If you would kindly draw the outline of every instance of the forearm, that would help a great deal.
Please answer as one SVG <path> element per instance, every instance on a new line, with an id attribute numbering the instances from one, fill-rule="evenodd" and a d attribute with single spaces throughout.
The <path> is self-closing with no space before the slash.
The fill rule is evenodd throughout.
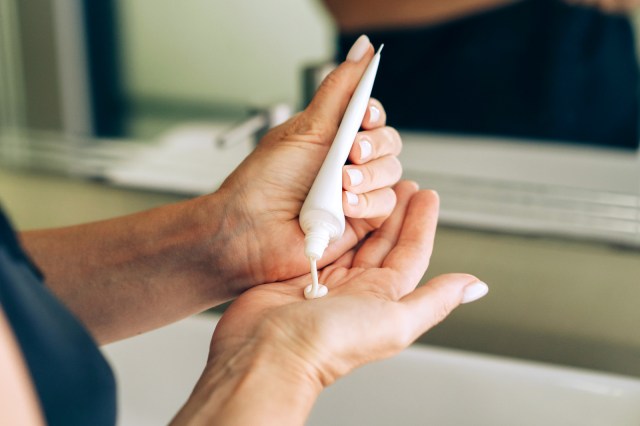
<path id="1" fill-rule="evenodd" d="M 286 351 L 264 348 L 250 348 L 247 344 L 230 357 L 211 360 L 188 401 L 172 422 L 172 426 L 185 425 L 276 425 L 283 426 L 304 424 L 322 388 L 320 382 L 307 375 L 304 370 L 296 368 L 297 363 L 292 362 Z"/>
<path id="2" fill-rule="evenodd" d="M 461 17 L 515 2 L 521 0 L 403 0 L 391 2 L 384 0 L 323 0 L 341 31 L 350 32 L 368 31 L 373 29 L 396 28 L 433 24 Z"/>
<path id="3" fill-rule="evenodd" d="M 223 205 L 214 195 L 195 199 L 120 218 L 65 228 L 24 232 L 20 236 L 23 245 L 38 267 L 43 271 L 47 285 L 80 319 L 102 344 L 153 329 L 208 308 L 232 297 L 227 285 L 230 279 L 221 264 L 222 256 L 216 256 L 215 249 L 224 247 L 229 236 L 221 221 Z"/>

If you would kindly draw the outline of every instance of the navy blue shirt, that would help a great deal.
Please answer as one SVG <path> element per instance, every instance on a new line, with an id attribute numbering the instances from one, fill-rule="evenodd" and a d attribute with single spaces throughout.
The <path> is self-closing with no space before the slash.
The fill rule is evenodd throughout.
<path id="1" fill-rule="evenodd" d="M 47 424 L 70 426 L 78 425 L 111 426 L 115 424 L 116 416 L 115 381 L 112 371 L 92 338 L 82 325 L 62 304 L 45 285 L 43 276 L 31 262 L 20 247 L 15 234 L 5 216 L 0 212 L 0 305 L 15 335 L 33 382 Z"/>
<path id="2" fill-rule="evenodd" d="M 639 137 L 638 127 L 640 83 L 634 35 L 630 21 L 625 15 L 603 13 L 595 7 L 579 7 L 567 4 L 566 0 L 526 0 L 478 14 L 436 25 L 412 28 L 366 31 L 374 45 L 385 43 L 384 55 L 373 90 L 373 96 L 381 100 L 388 112 L 388 124 L 402 129 L 492 135 L 555 140 L 637 149 Z M 359 34 L 340 34 L 338 56 L 343 57 Z"/>

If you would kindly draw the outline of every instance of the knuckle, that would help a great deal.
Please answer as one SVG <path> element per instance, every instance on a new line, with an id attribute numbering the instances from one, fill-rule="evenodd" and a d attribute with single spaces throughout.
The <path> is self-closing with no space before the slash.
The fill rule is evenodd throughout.
<path id="1" fill-rule="evenodd" d="M 389 136 L 392 142 L 396 145 L 398 150 L 397 152 L 399 153 L 402 146 L 402 139 L 400 134 L 397 129 L 396 129 L 392 127 L 386 127 L 389 129 L 388 131 L 390 135 Z"/>
<path id="2" fill-rule="evenodd" d="M 340 71 L 342 70 L 339 67 L 331 72 L 324 78 L 319 87 L 317 91 L 318 93 L 322 93 L 328 90 L 330 92 L 340 87 L 343 81 Z"/>
<path id="3" fill-rule="evenodd" d="M 390 187 L 388 190 L 389 195 L 389 199 L 386 204 L 387 206 L 387 213 L 390 214 L 394 209 L 397 203 L 397 196 L 395 192 Z"/>
<path id="4" fill-rule="evenodd" d="M 360 197 L 360 202 L 358 206 L 361 209 L 362 215 L 361 217 L 372 217 L 375 212 L 376 203 L 373 201 L 368 193 L 363 193 Z"/>
<path id="5" fill-rule="evenodd" d="M 434 321 L 434 325 L 441 322 L 450 314 L 453 309 L 452 303 L 447 300 L 443 300 L 438 306 L 435 311 L 433 317 Z"/>
<path id="6" fill-rule="evenodd" d="M 395 128 L 387 126 L 383 129 L 383 136 L 385 145 L 390 146 L 389 152 L 395 155 L 399 154 L 401 150 L 402 146 L 402 142 L 400 134 Z"/>
<path id="7" fill-rule="evenodd" d="M 391 166 L 390 166 L 393 171 L 393 176 L 395 180 L 398 180 L 401 176 L 403 171 L 403 167 L 401 162 L 398 158 L 394 156 L 395 157 L 389 157 L 391 158 L 390 162 Z"/>
<path id="8" fill-rule="evenodd" d="M 375 188 L 378 178 L 378 174 L 377 167 L 373 166 L 366 165 L 361 167 L 362 173 L 363 171 L 364 180 L 368 185 L 369 186 L 374 186 Z"/>
<path id="9" fill-rule="evenodd" d="M 284 138 L 300 136 L 311 142 L 322 144 L 326 142 L 327 136 L 327 128 L 325 121 L 313 114 L 307 113 L 306 111 L 298 115 L 295 118 L 285 130 L 283 136 Z"/>
<path id="10" fill-rule="evenodd" d="M 399 134 L 398 130 L 393 127 L 389 126 L 386 126 L 385 129 L 387 132 L 390 140 L 399 141 L 401 140 L 400 132 Z"/>
<path id="11" fill-rule="evenodd" d="M 375 211 L 371 213 L 371 217 L 387 217 L 391 215 L 396 205 L 397 201 L 396 194 L 391 188 L 388 187 L 383 189 L 379 193 L 380 195 L 378 201 Z"/>

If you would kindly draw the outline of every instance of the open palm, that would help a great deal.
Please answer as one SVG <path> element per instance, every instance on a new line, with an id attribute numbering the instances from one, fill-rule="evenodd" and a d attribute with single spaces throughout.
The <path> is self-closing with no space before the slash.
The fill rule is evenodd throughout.
<path id="1" fill-rule="evenodd" d="M 395 187 L 398 203 L 390 218 L 358 248 L 348 252 L 321 272 L 320 279 L 329 289 L 329 294 L 324 298 L 308 301 L 303 298 L 303 289 L 310 281 L 309 274 L 285 282 L 260 285 L 249 290 L 239 297 L 224 314 L 217 327 L 212 340 L 210 358 L 224 357 L 250 342 L 263 341 L 292 356 L 308 374 L 312 375 L 325 386 L 362 364 L 398 353 L 422 333 L 445 317 L 462 299 L 464 287 L 477 281 L 474 277 L 460 274 L 442 276 L 415 290 L 428 265 L 433 245 L 438 213 L 438 197 L 432 191 L 418 191 L 415 184 L 403 181 Z"/>

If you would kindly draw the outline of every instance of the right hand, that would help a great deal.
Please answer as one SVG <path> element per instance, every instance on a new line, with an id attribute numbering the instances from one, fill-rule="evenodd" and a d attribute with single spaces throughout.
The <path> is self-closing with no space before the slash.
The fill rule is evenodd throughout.
<path id="1" fill-rule="evenodd" d="M 374 53 L 368 39 L 363 36 L 353 47 L 361 55 L 352 55 L 327 77 L 306 109 L 266 135 L 255 150 L 226 180 L 213 196 L 217 204 L 224 206 L 224 240 L 211 245 L 216 251 L 211 260 L 219 263 L 215 269 L 230 277 L 226 280 L 232 298 L 254 285 L 290 279 L 310 271 L 308 261 L 304 255 L 304 236 L 298 221 L 299 212 L 313 182 L 330 147 L 348 103 Z M 344 235 L 328 247 L 319 263 L 321 267 L 332 262 L 358 243 L 366 235 L 380 226 L 393 210 L 396 200 L 392 186 L 400 179 L 402 168 L 397 156 L 402 148 L 399 133 L 386 125 L 386 116 L 383 106 L 372 98 L 349 156 L 351 163 L 343 167 L 343 208 L 347 221 Z M 353 179 L 349 173 L 357 173 L 358 179 Z"/>

